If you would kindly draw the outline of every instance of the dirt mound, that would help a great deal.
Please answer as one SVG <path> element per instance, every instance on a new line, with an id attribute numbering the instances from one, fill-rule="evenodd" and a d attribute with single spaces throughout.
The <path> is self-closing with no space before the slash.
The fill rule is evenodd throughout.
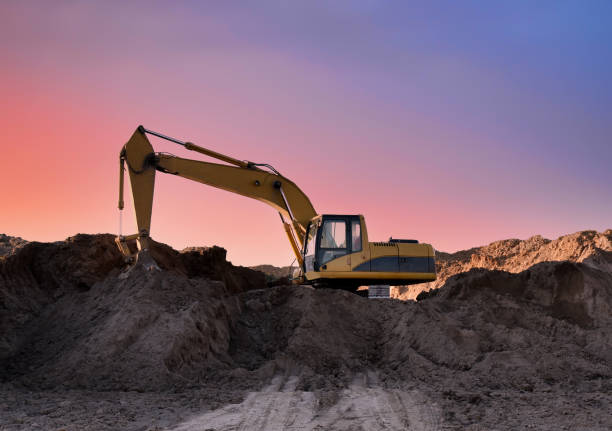
<path id="1" fill-rule="evenodd" d="M 222 366 L 227 357 L 232 316 L 236 316 L 239 305 L 236 297 L 229 298 L 222 282 L 188 278 L 166 271 L 156 274 L 139 267 L 129 273 L 129 278 L 109 277 L 103 282 L 94 284 L 90 290 L 74 295 L 65 295 L 46 308 L 26 330 L 27 341 L 6 365 L 7 372 L 29 386 L 48 388 L 63 386 L 74 388 L 94 388 L 98 390 L 160 390 L 170 388 L 177 384 L 192 384 L 205 374 L 207 368 Z"/>
<path id="2" fill-rule="evenodd" d="M 27 241 L 19 237 L 14 237 L 3 234 L 0 234 L 0 257 L 5 256 L 13 253 L 17 249 L 27 243 Z"/>
<path id="3" fill-rule="evenodd" d="M 456 428 L 513 429 L 529 426 L 541 429 L 580 428 L 606 429 L 612 426 L 612 307 L 612 251 L 608 251 L 610 234 L 583 233 L 560 238 L 555 248 L 543 240 L 497 242 L 485 251 L 470 251 L 448 263 L 465 269 L 471 262 L 510 267 L 515 271 L 474 269 L 449 277 L 442 288 L 420 294 L 419 301 L 371 300 L 344 291 L 295 286 L 266 287 L 264 274 L 227 263 L 223 248 L 202 248 L 177 251 L 158 243 L 151 250 L 162 271 L 149 271 L 138 265 L 128 270 L 109 235 L 78 235 L 58 244 L 29 243 L 0 261 L 1 380 L 21 387 L 43 389 L 63 387 L 91 390 L 175 391 L 195 388 L 234 394 L 237 388 L 267 392 L 267 410 L 288 391 L 296 402 L 305 400 L 307 415 L 341 415 L 370 399 L 392 403 L 398 424 L 410 415 L 399 408 L 410 399 L 427 399 L 433 411 L 445 413 L 440 420 Z M 579 250 L 565 250 L 569 260 L 537 263 L 519 272 L 520 256 L 530 256 L 531 262 L 558 255 L 559 244 L 580 244 L 586 245 Z M 248 395 L 243 404 L 259 416 L 257 397 Z M 567 416 L 550 418 L 549 413 L 561 405 Z M 235 408 L 225 412 L 235 420 Z M 379 405 L 375 413 L 385 422 Z M 224 416 L 213 415 L 220 424 Z"/>
<path id="4" fill-rule="evenodd" d="M 248 369 L 255 369 L 272 359 L 302 364 L 316 373 L 351 374 L 348 370 L 357 371 L 395 361 L 411 363 L 411 367 L 427 358 L 431 366 L 440 365 L 459 370 L 469 369 L 482 360 L 484 354 L 501 349 L 515 350 L 522 342 L 536 350 L 543 345 L 541 340 L 536 344 L 527 338 L 534 333 L 543 335 L 560 330 L 569 330 L 566 334 L 556 333 L 557 338 L 568 337 L 562 341 L 581 348 L 585 355 L 594 355 L 603 360 L 612 360 L 610 353 L 611 338 L 598 331 L 612 325 L 612 275 L 585 265 L 566 262 L 540 263 L 518 274 L 499 271 L 475 270 L 453 277 L 442 289 L 434 291 L 417 303 L 369 300 L 343 291 L 323 290 L 288 286 L 243 294 L 244 310 L 239 318 L 232 342 L 236 363 Z M 574 339 L 577 333 L 585 334 L 592 330 L 596 337 L 590 341 Z M 508 336 L 508 330 L 524 331 L 522 341 Z M 416 352 L 421 356 L 419 360 L 411 361 Z M 607 257 L 612 261 L 612 253 Z"/>
<path id="5" fill-rule="evenodd" d="M 250 269 L 262 272 L 268 276 L 270 280 L 275 280 L 283 278 L 288 278 L 292 276 L 292 272 L 296 269 L 296 266 L 290 266 L 278 267 L 271 265 L 257 265 L 249 267 Z"/>
<path id="6" fill-rule="evenodd" d="M 245 268 L 235 267 L 225 260 L 225 250 L 219 247 L 193 249 L 180 253 L 162 244 L 154 244 L 151 251 L 163 271 L 149 272 L 138 266 L 128 269 L 116 247 L 113 235 L 78 235 L 63 242 L 49 243 L 29 243 L 0 260 L 0 362 L 5 372 L 0 378 L 4 380 L 16 378 L 44 386 L 63 384 L 70 387 L 127 388 L 149 389 L 168 386 L 169 376 L 195 360 L 204 363 L 214 357 L 213 352 L 227 350 L 216 345 L 228 342 L 229 315 L 236 302 L 223 299 L 249 289 L 265 287 L 265 275 Z"/>
<path id="7" fill-rule="evenodd" d="M 292 284 L 291 280 L 294 271 L 298 267 L 294 266 L 276 267 L 272 265 L 258 265 L 249 267 L 250 269 L 264 273 L 266 276 L 266 280 L 269 287 L 290 284 Z"/>
<path id="8" fill-rule="evenodd" d="M 612 425 L 612 417 L 605 413 L 612 404 L 612 305 L 612 274 L 582 263 L 564 262 L 544 262 L 518 274 L 478 269 L 451 278 L 444 287 L 415 302 L 369 300 L 342 291 L 318 290 L 302 287 L 282 287 L 242 294 L 244 307 L 233 333 L 229 350 L 236 365 L 253 371 L 300 376 L 296 389 L 330 393 L 352 387 L 355 377 L 375 370 L 377 385 L 388 389 L 421 390 L 442 407 L 447 421 L 461 427 L 479 423 L 485 429 L 500 428 L 500 422 L 507 423 L 504 429 L 512 429 L 531 424 L 555 424 L 552 429 L 564 423 L 588 426 L 601 419 L 606 426 Z M 563 408 L 574 417 L 550 421 L 545 412 L 553 410 L 561 400 L 567 400 L 568 406 Z M 612 263 L 612 252 L 604 256 Z"/>
<path id="9" fill-rule="evenodd" d="M 301 286 L 284 286 L 246 293 L 241 296 L 244 307 L 234 330 L 230 350 L 236 365 L 247 370 L 256 370 L 263 367 L 271 367 L 302 375 L 302 386 L 320 389 L 349 382 L 354 373 L 364 370 L 376 363 L 379 358 L 378 339 L 380 335 L 379 313 L 383 304 L 371 302 L 349 292 L 325 289 L 319 290 Z"/>
<path id="10" fill-rule="evenodd" d="M 442 252 L 436 252 L 436 262 L 437 278 L 436 282 L 410 286 L 400 286 L 395 289 L 394 296 L 400 299 L 414 299 L 423 291 L 440 288 L 453 275 L 468 271 L 474 268 L 481 268 L 493 270 L 501 270 L 516 273 L 523 271 L 540 262 L 562 261 L 581 262 L 595 266 L 608 265 L 606 258 L 601 258 L 602 253 L 612 252 L 612 230 L 608 229 L 602 233 L 595 231 L 583 231 L 559 237 L 555 240 L 546 239 L 538 235 L 525 240 L 513 239 L 497 241 L 486 246 L 469 249 L 450 254 Z M 612 272 L 612 266 L 608 266 L 607 270 Z"/>
<path id="11" fill-rule="evenodd" d="M 68 293 L 88 291 L 91 286 L 122 266 L 123 261 L 113 242 L 112 235 L 76 235 L 63 242 L 51 243 L 30 242 L 17 249 L 12 253 L 0 259 L 0 334 L 0 360 L 15 353 L 19 348 L 18 329 L 40 313 L 49 304 Z"/>
<path id="12" fill-rule="evenodd" d="M 484 429 L 516 429 L 527 426 L 539 429 L 606 429 L 611 426 L 612 388 L 612 274 L 592 268 L 586 264 L 565 262 L 545 262 L 518 274 L 478 269 L 451 278 L 442 289 L 431 291 L 426 299 L 414 303 L 408 302 L 411 312 L 402 313 L 388 335 L 386 358 L 396 379 L 407 380 L 416 379 L 436 392 L 431 395 L 442 404 L 447 421 L 463 425 L 478 424 Z M 546 412 L 558 411 L 560 404 L 564 413 L 575 417 L 547 418 Z"/>

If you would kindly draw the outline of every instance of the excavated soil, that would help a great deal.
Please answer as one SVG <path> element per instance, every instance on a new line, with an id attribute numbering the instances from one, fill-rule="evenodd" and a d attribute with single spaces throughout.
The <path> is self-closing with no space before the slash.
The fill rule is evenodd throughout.
<path id="1" fill-rule="evenodd" d="M 14 253 L 14 252 L 27 243 L 27 241 L 19 237 L 14 237 L 3 234 L 0 234 L 0 256 L 3 256 Z"/>
<path id="2" fill-rule="evenodd" d="M 371 300 L 343 291 L 296 286 L 267 287 L 265 274 L 229 264 L 221 247 L 177 251 L 157 243 L 152 254 L 163 270 L 150 271 L 139 265 L 129 268 L 123 263 L 110 235 L 78 235 L 58 244 L 26 243 L 0 258 L 0 429 L 266 430 L 283 429 L 351 430 L 394 429 L 558 429 L 612 430 L 612 231 L 578 233 L 556 240 L 501 241 L 486 247 L 449 255 L 439 254 L 443 277 L 452 272 L 441 288 L 421 293 L 419 301 Z M 473 269 L 483 262 L 494 268 Z"/>
<path id="3" fill-rule="evenodd" d="M 559 261 L 583 262 L 612 272 L 612 268 L 601 255 L 612 251 L 612 230 L 607 230 L 602 233 L 595 231 L 583 231 L 559 237 L 555 240 L 546 239 L 538 235 L 525 240 L 513 239 L 497 241 L 486 246 L 450 253 L 436 252 L 436 264 L 437 280 L 431 283 L 426 283 L 410 286 L 399 286 L 395 289 L 394 296 L 399 299 L 416 299 L 421 292 L 442 287 L 448 279 L 454 275 L 465 272 L 475 268 L 481 268 L 493 270 L 501 270 L 516 273 L 523 271 L 538 263 Z"/>

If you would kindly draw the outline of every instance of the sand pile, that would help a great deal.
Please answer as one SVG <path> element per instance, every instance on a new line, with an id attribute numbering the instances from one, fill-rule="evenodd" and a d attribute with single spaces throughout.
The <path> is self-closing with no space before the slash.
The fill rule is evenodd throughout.
<path id="1" fill-rule="evenodd" d="M 223 284 L 219 282 L 187 279 L 168 272 L 153 274 L 138 267 L 127 279 L 110 279 L 96 284 L 87 292 L 64 296 L 45 309 L 27 329 L 27 341 L 6 364 L 7 371 L 29 386 L 51 388 L 59 386 L 105 390 L 161 390 L 171 388 L 176 383 L 194 382 L 209 367 L 219 366 L 227 355 L 231 320 L 238 307 L 238 299 L 228 299 Z"/>
<path id="2" fill-rule="evenodd" d="M 343 291 L 317 290 L 301 287 L 282 287 L 248 292 L 240 296 L 244 304 L 232 341 L 235 363 L 248 369 L 255 369 L 274 359 L 279 364 L 301 364 L 303 372 L 341 376 L 372 367 L 399 367 L 425 381 L 444 369 L 467 371 L 480 364 L 475 371 L 485 377 L 492 371 L 486 366 L 499 363 L 490 359 L 496 355 L 519 355 L 519 351 L 531 351 L 517 372 L 535 376 L 572 361 L 574 369 L 582 364 L 578 357 L 599 359 L 598 365 L 609 364 L 605 367 L 592 367 L 590 359 L 585 362 L 585 373 L 597 375 L 597 369 L 610 377 L 612 358 L 612 336 L 607 333 L 612 323 L 612 274 L 581 264 L 563 262 L 539 264 L 519 274 L 498 271 L 476 270 L 451 278 L 444 288 L 433 292 L 419 302 L 373 301 Z M 541 359 L 544 352 L 550 353 L 563 346 L 575 348 L 574 356 Z M 511 368 L 506 375 L 496 379 L 496 384 L 514 385 L 516 379 Z M 534 369 L 538 361 L 543 361 L 543 369 Z"/>
<path id="3" fill-rule="evenodd" d="M 451 278 L 444 287 L 417 303 L 407 303 L 415 312 L 403 313 L 389 335 L 386 354 L 395 378 L 409 381 L 416 380 L 435 391 L 430 397 L 439 399 L 447 421 L 461 425 L 478 424 L 485 429 L 515 429 L 525 427 L 540 429 L 608 429 L 612 424 L 612 338 L 612 274 L 579 263 L 556 262 L 542 263 L 518 274 L 497 271 L 475 270 Z M 608 263 L 612 263 L 612 255 L 607 254 Z"/>
<path id="4" fill-rule="evenodd" d="M 0 234 L 0 256 L 4 256 L 14 252 L 17 249 L 27 243 L 27 241 L 19 237 L 14 237 L 3 234 Z"/>
<path id="5" fill-rule="evenodd" d="M 0 259 L 0 362 L 3 380 L 16 380 L 29 386 L 46 388 L 60 386 L 79 388 L 152 390 L 166 388 L 177 382 L 186 382 L 203 373 L 209 362 L 217 366 L 227 354 L 231 321 L 238 309 L 237 293 L 266 286 L 264 274 L 235 266 L 225 260 L 225 251 L 219 247 L 192 249 L 179 253 L 166 246 L 157 244 L 153 253 L 163 271 L 150 272 L 139 266 L 127 269 L 111 235 L 78 235 L 63 242 L 49 244 L 31 243 Z"/>
<path id="6" fill-rule="evenodd" d="M 444 287 L 415 302 L 368 300 L 346 292 L 295 287 L 283 287 L 253 291 L 240 295 L 245 307 L 237 322 L 229 349 L 236 365 L 268 378 L 278 374 L 300 376 L 295 389 L 320 393 L 322 402 L 332 405 L 353 388 L 356 376 L 374 374 L 377 386 L 389 390 L 418 390 L 427 393 L 431 404 L 440 406 L 445 421 L 462 429 L 476 423 L 484 429 L 514 429 L 527 426 L 543 429 L 583 428 L 588 429 L 606 429 L 612 425 L 612 313 L 612 274 L 604 269 L 612 262 L 612 253 L 604 253 L 600 268 L 574 262 L 543 262 L 517 274 L 499 271 L 475 270 L 451 278 Z M 561 409 L 563 417 L 551 419 L 550 415 Z"/>
<path id="7" fill-rule="evenodd" d="M 265 264 L 263 265 L 259 265 L 248 267 L 251 269 L 262 272 L 268 276 L 269 280 L 273 281 L 284 278 L 288 278 L 292 276 L 293 271 L 298 267 L 294 266 L 290 266 L 278 267 L 271 265 Z"/>
<path id="8" fill-rule="evenodd" d="M 109 235 L 80 235 L 55 244 L 30 243 L 0 260 L 0 313 L 1 333 L 0 368 L 2 381 L 33 389 L 80 388 L 90 390 L 168 391 L 201 389 L 218 394 L 219 400 L 239 389 L 267 392 L 264 413 L 256 411 L 259 401 L 251 395 L 244 400 L 250 411 L 241 421 L 255 415 L 265 424 L 272 405 L 284 399 L 283 390 L 292 391 L 288 399 L 309 401 L 301 416 L 334 414 L 328 423 L 349 424 L 350 410 L 372 398 L 398 407 L 417 397 L 441 415 L 438 421 L 463 430 L 477 423 L 483 429 L 510 429 L 531 426 L 542 429 L 578 428 L 607 429 L 612 426 L 612 255 L 609 249 L 611 232 L 575 234 L 555 240 L 503 241 L 443 260 L 446 269 L 486 263 L 515 271 L 475 269 L 449 277 L 443 287 L 420 295 L 419 301 L 369 300 L 344 291 L 295 286 L 266 287 L 265 274 L 228 264 L 223 248 L 192 249 L 179 252 L 157 243 L 153 255 L 164 270 L 152 273 L 139 266 L 127 270 Z M 565 256 L 567 260 L 537 263 L 520 271 L 522 255 L 532 263 Z M 393 419 L 399 424 L 408 419 L 415 408 L 408 406 Z M 550 411 L 562 411 L 569 415 L 551 418 Z M 224 421 L 223 410 L 214 418 Z M 275 387 L 273 396 L 264 388 Z M 225 412 L 235 419 L 236 410 Z"/>
<path id="9" fill-rule="evenodd" d="M 122 264 L 122 259 L 113 243 L 113 237 L 109 235 L 94 236 L 90 235 L 78 235 L 63 242 L 53 243 L 41 243 L 33 242 L 13 248 L 6 256 L 0 257 L 0 333 L 0 361 L 14 354 L 20 347 L 19 331 L 21 327 L 41 313 L 44 308 L 69 292 L 85 292 L 95 283 L 105 278 L 113 271 L 118 272 Z"/>
<path id="10" fill-rule="evenodd" d="M 262 265 L 258 265 L 249 267 L 249 268 L 260 272 L 265 273 L 268 286 L 277 286 L 287 284 L 291 284 L 291 278 L 293 277 L 293 273 L 297 267 L 295 266 L 290 266 L 278 267 L 271 265 L 266 264 Z"/>
<path id="11" fill-rule="evenodd" d="M 582 262 L 599 266 L 607 262 L 600 257 L 602 253 L 612 251 L 612 230 L 607 230 L 602 233 L 595 231 L 583 231 L 559 237 L 555 240 L 546 239 L 538 235 L 525 240 L 513 239 L 497 241 L 486 246 L 473 248 L 452 253 L 436 252 L 436 260 L 437 280 L 432 283 L 427 283 L 411 286 L 397 287 L 393 296 L 402 299 L 416 299 L 417 295 L 423 291 L 439 288 L 444 285 L 447 279 L 456 274 L 469 271 L 474 268 L 481 268 L 493 270 L 501 270 L 516 273 L 523 271 L 540 262 L 563 261 Z M 608 266 L 607 270 L 612 272 L 612 266 Z"/>

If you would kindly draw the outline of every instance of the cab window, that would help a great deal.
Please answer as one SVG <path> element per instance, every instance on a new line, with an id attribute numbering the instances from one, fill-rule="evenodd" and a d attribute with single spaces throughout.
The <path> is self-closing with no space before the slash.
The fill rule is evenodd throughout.
<path id="1" fill-rule="evenodd" d="M 321 248 L 347 248 L 346 233 L 346 221 L 341 221 L 328 220 L 324 222 L 321 235 Z"/>
<path id="2" fill-rule="evenodd" d="M 317 230 L 317 225 L 312 223 L 309 225 L 307 237 L 304 254 L 304 261 L 305 271 L 313 271 L 315 270 L 314 266 L 316 246 Z"/>
<path id="3" fill-rule="evenodd" d="M 314 256 L 316 247 L 316 240 L 317 230 L 316 225 L 311 224 L 309 227 L 305 251 L 305 256 Z"/>
<path id="4" fill-rule="evenodd" d="M 323 265 L 332 260 L 341 256 L 348 254 L 347 229 L 347 223 L 343 220 L 325 220 L 321 228 L 320 241 L 320 260 L 319 264 Z"/>
<path id="5" fill-rule="evenodd" d="M 360 228 L 360 221 L 358 220 L 352 220 L 351 223 L 351 228 L 352 248 L 352 252 L 354 252 L 361 251 L 362 247 L 361 233 Z"/>

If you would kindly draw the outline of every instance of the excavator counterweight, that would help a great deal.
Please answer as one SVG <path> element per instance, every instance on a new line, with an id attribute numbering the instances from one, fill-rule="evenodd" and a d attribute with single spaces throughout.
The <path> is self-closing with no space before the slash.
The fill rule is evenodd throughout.
<path id="1" fill-rule="evenodd" d="M 360 215 L 318 215 L 309 199 L 299 187 L 268 164 L 239 160 L 188 142 L 181 141 L 139 126 L 120 152 L 119 210 L 123 210 L 123 191 L 125 164 L 129 173 L 138 230 L 137 234 L 117 237 L 116 242 L 121 252 L 129 259 L 146 255 L 149 266 L 153 267 L 154 263 L 148 254 L 155 179 L 156 171 L 175 175 L 264 202 L 277 210 L 301 271 L 295 281 L 302 283 L 352 289 L 361 285 L 382 284 L 412 284 L 435 280 L 435 259 L 433 246 L 411 240 L 391 240 L 387 242 L 369 242 L 364 217 Z M 222 164 L 182 158 L 154 151 L 147 134 L 174 142 L 191 151 L 206 155 L 226 163 Z M 128 244 L 132 240 L 136 240 L 138 252 L 133 254 Z"/>

